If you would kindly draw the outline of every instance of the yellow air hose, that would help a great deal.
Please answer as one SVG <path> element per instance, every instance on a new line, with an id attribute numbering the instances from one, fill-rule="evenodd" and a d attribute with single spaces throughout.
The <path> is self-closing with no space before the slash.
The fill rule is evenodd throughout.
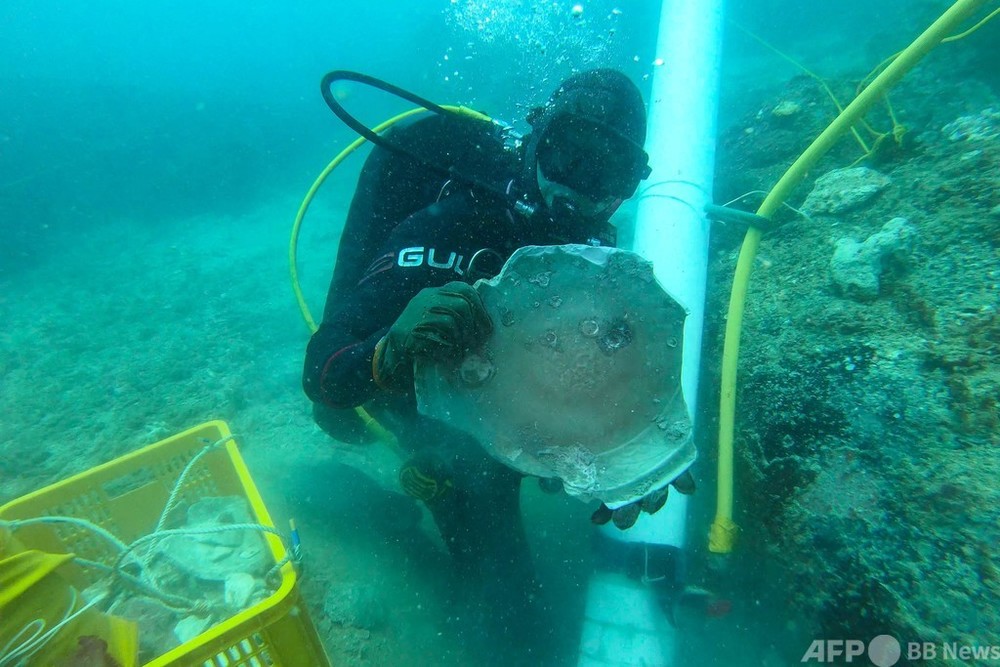
<path id="1" fill-rule="evenodd" d="M 318 325 L 313 317 L 305 299 L 298 276 L 297 261 L 297 249 L 299 234 L 306 212 L 319 189 L 334 170 L 351 154 L 368 140 L 363 137 L 359 137 L 338 154 L 321 172 L 307 192 L 298 210 L 292 229 L 288 252 L 291 284 L 302 316 L 311 333 L 318 331 Z M 375 437 L 386 442 L 394 447 L 398 444 L 395 436 L 370 415 L 364 408 L 359 406 L 355 410 L 364 423 L 367 430 Z M 414 115 L 428 111 L 424 108 L 418 107 L 392 117 L 373 128 L 374 133 L 381 133 L 398 122 Z M 463 106 L 442 105 L 443 110 L 485 121 L 493 122 L 489 116 Z"/>
<path id="2" fill-rule="evenodd" d="M 929 52 L 988 0 L 958 0 L 885 68 L 840 114 L 813 142 L 785 173 L 768 195 L 757 211 L 758 215 L 770 219 L 811 168 L 832 146 L 837 139 L 859 121 L 880 98 Z M 716 553 L 728 553 L 732 551 L 738 529 L 733 520 L 733 496 L 735 396 L 740 336 L 747 288 L 752 266 L 760 242 L 761 230 L 751 227 L 746 234 L 736 266 L 728 313 L 722 361 L 719 430 L 717 510 L 709 535 L 709 551 Z"/>

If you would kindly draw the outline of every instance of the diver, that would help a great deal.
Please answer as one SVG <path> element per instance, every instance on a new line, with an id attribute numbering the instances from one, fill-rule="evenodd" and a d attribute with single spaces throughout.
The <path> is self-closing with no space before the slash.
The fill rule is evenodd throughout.
<path id="1" fill-rule="evenodd" d="M 646 112 L 640 91 L 623 73 L 600 68 L 572 75 L 557 87 L 545 105 L 528 112 L 529 134 L 521 138 L 499 124 L 453 114 L 432 114 L 391 127 L 383 136 L 391 149 L 376 144 L 363 167 L 343 231 L 322 323 L 307 345 L 302 382 L 318 424 L 337 439 L 351 441 L 364 432 L 351 408 L 362 405 L 397 436 L 410 458 L 399 473 L 403 490 L 428 506 L 460 574 L 475 582 L 494 607 L 498 629 L 515 643 L 541 631 L 532 618 L 532 607 L 541 604 L 520 514 L 519 491 L 522 475 L 493 460 L 473 439 L 417 413 L 413 369 L 414 359 L 457 356 L 488 338 L 493 326 L 472 283 L 496 274 L 513 251 L 523 246 L 568 244 L 615 245 L 615 233 L 608 219 L 650 173 L 645 151 Z M 655 512 L 667 497 L 664 489 L 632 505 L 612 511 L 603 505 L 594 515 L 595 524 L 613 521 L 622 529 L 631 526 L 641 510 Z"/>

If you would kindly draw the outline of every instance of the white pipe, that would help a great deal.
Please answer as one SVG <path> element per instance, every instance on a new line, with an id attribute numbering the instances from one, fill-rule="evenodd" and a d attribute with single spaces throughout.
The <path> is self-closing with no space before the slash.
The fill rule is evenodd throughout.
<path id="1" fill-rule="evenodd" d="M 647 148 L 653 170 L 641 192 L 636 219 L 633 250 L 652 261 L 658 280 L 690 313 L 685 326 L 682 384 L 689 411 L 695 414 L 705 298 L 709 226 L 703 207 L 711 201 L 714 169 L 722 24 L 722 0 L 664 0 L 656 54 L 664 61 L 654 72 L 649 105 Z"/>
<path id="2" fill-rule="evenodd" d="M 704 314 L 709 228 L 703 207 L 711 201 L 714 166 L 724 0 L 664 0 L 661 9 L 656 55 L 663 63 L 655 68 L 650 95 L 646 149 L 651 157 L 652 174 L 642 187 L 638 205 L 632 249 L 652 261 L 658 281 L 690 312 L 685 325 L 682 387 L 690 414 L 695 415 Z M 645 618 L 660 614 L 648 590 L 613 573 L 598 573 L 591 579 L 578 664 L 587 667 L 642 664 L 669 665 L 676 664 L 677 642 L 673 627 L 660 618 Z M 621 541 L 673 546 L 680 549 L 684 547 L 687 499 L 673 492 L 666 506 L 654 516 L 642 515 L 634 527 L 624 532 L 609 527 L 604 534 Z"/>

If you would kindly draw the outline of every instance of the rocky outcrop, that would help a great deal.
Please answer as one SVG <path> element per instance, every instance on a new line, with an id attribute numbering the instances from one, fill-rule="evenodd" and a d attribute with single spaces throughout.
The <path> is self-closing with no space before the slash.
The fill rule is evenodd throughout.
<path id="1" fill-rule="evenodd" d="M 911 641 L 984 643 L 983 629 L 1000 627 L 1000 559 L 995 548 L 1000 536 L 1000 301 L 1000 229 L 995 212 L 1000 203 L 1000 138 L 990 130 L 994 112 L 985 112 L 913 129 L 920 141 L 878 169 L 822 170 L 802 207 L 809 217 L 780 214 L 784 224 L 763 238 L 748 295 L 740 358 L 736 432 L 746 549 L 781 578 L 792 613 L 786 623 L 812 637 L 872 637 L 886 632 Z M 734 253 L 729 238 L 720 235 L 711 275 L 707 359 L 718 357 Z M 767 172 L 767 183 L 747 184 L 747 171 L 730 172 L 727 162 L 720 176 L 720 190 L 769 187 L 781 171 Z M 742 148 L 751 148 L 741 123 Z"/>

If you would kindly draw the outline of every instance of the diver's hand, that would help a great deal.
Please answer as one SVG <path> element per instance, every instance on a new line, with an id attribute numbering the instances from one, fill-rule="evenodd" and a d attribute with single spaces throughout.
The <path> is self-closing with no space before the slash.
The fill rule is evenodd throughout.
<path id="1" fill-rule="evenodd" d="M 406 494 L 418 500 L 426 502 L 431 502 L 445 496 L 453 486 L 453 472 L 440 455 L 430 450 L 422 450 L 410 458 L 401 468 L 399 474 L 399 483 Z"/>
<path id="2" fill-rule="evenodd" d="M 373 360 L 373 377 L 378 385 L 385 387 L 405 385 L 412 377 L 412 361 L 418 357 L 437 359 L 454 357 L 476 346 L 489 336 L 493 327 L 479 294 L 475 289 L 466 283 L 455 281 L 439 287 L 425 288 L 414 296 L 377 346 Z"/>
<path id="3" fill-rule="evenodd" d="M 591 521 L 598 525 L 603 525 L 611 521 L 622 531 L 632 527 L 642 512 L 653 514 L 661 509 L 667 501 L 669 487 L 673 486 L 677 491 L 685 495 L 689 495 L 695 492 L 695 482 L 689 471 L 685 471 L 668 485 L 662 489 L 649 493 L 641 499 L 613 510 L 603 503 L 592 515 Z"/>

